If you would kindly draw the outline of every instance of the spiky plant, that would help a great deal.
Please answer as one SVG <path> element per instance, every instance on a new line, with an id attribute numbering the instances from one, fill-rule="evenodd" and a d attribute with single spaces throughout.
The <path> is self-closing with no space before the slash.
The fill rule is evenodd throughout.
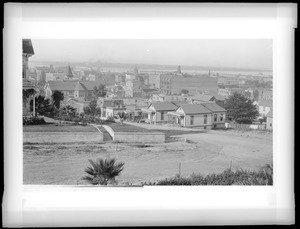
<path id="1" fill-rule="evenodd" d="M 82 177 L 82 180 L 84 180 L 88 182 L 93 185 L 107 185 L 109 180 L 114 180 L 116 176 L 120 175 L 121 172 L 124 168 L 124 163 L 121 162 L 117 163 L 115 158 L 110 159 L 106 159 L 104 160 L 99 158 L 95 161 L 94 161 L 90 159 L 88 161 L 90 162 L 91 166 L 92 167 L 87 167 L 84 171 L 89 175 Z"/>

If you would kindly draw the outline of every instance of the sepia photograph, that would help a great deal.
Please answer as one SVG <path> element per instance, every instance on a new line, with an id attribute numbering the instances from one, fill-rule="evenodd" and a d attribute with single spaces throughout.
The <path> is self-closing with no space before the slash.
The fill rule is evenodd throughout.
<path id="1" fill-rule="evenodd" d="M 116 40 L 23 39 L 23 152 L 24 184 L 57 185 L 231 185 L 273 185 L 273 159 L 272 142 L 273 106 L 272 39 L 195 39 L 189 40 L 165 39 L 120 39 Z"/>

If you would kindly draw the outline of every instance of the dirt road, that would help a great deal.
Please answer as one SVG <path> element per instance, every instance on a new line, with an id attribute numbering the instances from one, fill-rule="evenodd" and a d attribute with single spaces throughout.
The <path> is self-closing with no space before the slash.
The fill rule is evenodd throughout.
<path id="1" fill-rule="evenodd" d="M 176 129 L 165 127 L 149 126 L 148 127 L 165 132 L 168 138 L 168 142 L 161 144 L 148 144 L 143 146 L 131 144 L 123 144 L 119 143 L 117 149 L 115 144 L 111 142 L 107 143 L 78 143 L 74 142 L 54 144 L 36 143 L 32 144 L 28 143 L 24 144 L 24 184 L 71 184 L 73 185 L 85 183 L 79 179 L 84 175 L 84 169 L 89 166 L 88 159 L 95 159 L 99 157 L 114 157 L 119 161 L 125 162 L 125 167 L 121 175 L 117 179 L 121 185 L 127 182 L 134 184 L 139 184 L 146 181 L 154 181 L 176 175 L 179 169 L 179 163 L 181 163 L 181 176 L 187 176 L 193 173 L 200 173 L 204 175 L 210 173 L 217 172 L 221 172 L 232 165 L 232 169 L 239 168 L 254 170 L 267 163 L 272 163 L 272 135 L 263 136 L 250 134 L 239 134 L 228 131 L 212 131 L 204 132 L 200 130 Z"/>

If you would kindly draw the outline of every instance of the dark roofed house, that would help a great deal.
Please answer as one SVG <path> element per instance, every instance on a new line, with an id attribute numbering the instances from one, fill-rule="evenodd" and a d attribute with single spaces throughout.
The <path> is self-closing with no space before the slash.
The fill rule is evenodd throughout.
<path id="1" fill-rule="evenodd" d="M 174 111 L 168 112 L 169 115 L 173 117 L 174 122 L 179 125 L 185 127 L 201 127 L 205 129 L 209 129 L 215 127 L 224 127 L 225 125 L 225 116 L 226 110 L 214 103 L 201 103 L 199 104 L 185 104 L 180 106 Z M 215 118 L 217 114 L 217 119 L 215 119 Z"/>
<path id="2" fill-rule="evenodd" d="M 169 120 L 169 116 L 168 118 L 167 114 L 169 111 L 173 111 L 179 107 L 170 102 L 152 102 L 146 109 L 142 109 L 142 112 L 147 114 L 148 117 L 146 121 L 151 123 L 155 123 L 168 122 Z"/>
<path id="3" fill-rule="evenodd" d="M 99 98 L 98 101 L 98 105 L 101 109 L 101 117 L 103 118 L 114 117 L 120 112 L 125 112 L 126 110 L 126 108 L 123 100 L 121 99 L 109 99 Z"/>
<path id="4" fill-rule="evenodd" d="M 61 91 L 64 95 L 64 100 L 66 100 L 70 98 L 77 98 L 78 100 L 87 101 L 91 101 L 93 98 L 93 90 L 92 86 L 87 84 L 86 82 L 72 81 L 48 81 L 45 86 L 45 94 L 47 98 L 51 97 L 53 92 L 56 91 Z"/>

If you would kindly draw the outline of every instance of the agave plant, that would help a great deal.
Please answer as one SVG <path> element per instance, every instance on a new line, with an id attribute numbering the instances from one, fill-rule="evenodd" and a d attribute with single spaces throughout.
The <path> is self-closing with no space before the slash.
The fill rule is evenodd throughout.
<path id="1" fill-rule="evenodd" d="M 113 159 L 106 159 L 104 160 L 99 158 L 95 162 L 89 158 L 88 162 L 89 161 L 91 165 L 91 167 L 87 167 L 84 171 L 89 175 L 82 177 L 82 180 L 84 180 L 88 182 L 93 185 L 107 185 L 110 180 L 114 181 L 115 177 L 119 175 L 124 168 L 124 163 L 120 162 L 121 163 L 116 163 L 116 159 L 112 158 Z"/>

